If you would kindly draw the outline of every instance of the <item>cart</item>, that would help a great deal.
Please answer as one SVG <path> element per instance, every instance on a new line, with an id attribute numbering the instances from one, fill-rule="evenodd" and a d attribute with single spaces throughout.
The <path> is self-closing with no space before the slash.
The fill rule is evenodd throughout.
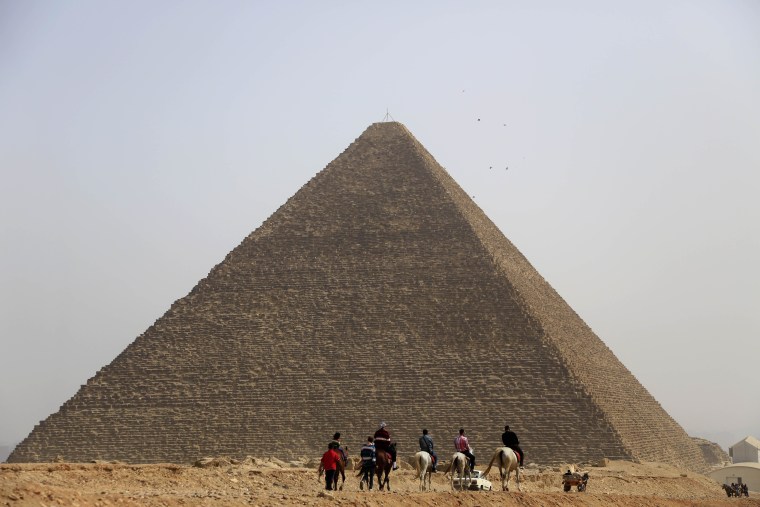
<path id="1" fill-rule="evenodd" d="M 565 492 L 569 492 L 573 486 L 577 487 L 577 492 L 582 492 L 586 490 L 589 474 L 585 473 L 582 475 L 578 473 L 572 473 L 568 471 L 562 476 L 563 480 L 563 489 Z"/>

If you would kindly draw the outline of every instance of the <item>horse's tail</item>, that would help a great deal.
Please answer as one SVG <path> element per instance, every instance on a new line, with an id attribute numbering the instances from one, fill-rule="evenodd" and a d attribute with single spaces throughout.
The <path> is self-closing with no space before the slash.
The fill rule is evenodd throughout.
<path id="1" fill-rule="evenodd" d="M 503 449 L 499 448 L 501 449 L 497 449 L 497 450 L 493 455 L 488 466 L 483 473 L 483 476 L 487 476 L 489 472 L 492 467 L 494 462 L 499 455 L 503 452 Z"/>
<path id="2" fill-rule="evenodd" d="M 452 469 L 454 461 L 453 458 L 446 466 L 444 472 L 444 476 L 448 474 Z"/>
<path id="3" fill-rule="evenodd" d="M 418 452 L 415 456 L 415 469 L 416 473 L 414 479 L 420 478 L 422 466 L 421 462 L 422 460 L 422 455 Z"/>

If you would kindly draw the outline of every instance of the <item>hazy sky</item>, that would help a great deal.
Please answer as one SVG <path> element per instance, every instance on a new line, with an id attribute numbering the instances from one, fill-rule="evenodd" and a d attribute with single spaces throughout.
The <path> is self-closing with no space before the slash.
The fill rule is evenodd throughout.
<path id="1" fill-rule="evenodd" d="M 706 437 L 726 447 L 750 434 L 760 437 L 760 198 L 760 2 L 755 0 L 549 1 L 143 1 L 68 1 L 0 0 L 0 444 L 15 444 L 70 397 L 190 289 L 296 191 L 389 110 L 394 119 L 404 123 L 663 406 L 691 435 Z"/>

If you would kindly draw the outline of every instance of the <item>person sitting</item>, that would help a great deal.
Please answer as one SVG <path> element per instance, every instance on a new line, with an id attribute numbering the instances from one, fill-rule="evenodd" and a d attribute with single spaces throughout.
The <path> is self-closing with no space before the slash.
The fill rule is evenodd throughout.
<path id="1" fill-rule="evenodd" d="M 362 447 L 360 452 L 361 462 L 361 471 L 362 477 L 361 481 L 367 481 L 369 489 L 370 491 L 373 487 L 373 481 L 376 462 L 376 449 L 374 444 L 374 440 L 372 436 L 367 436 L 367 443 Z"/>
<path id="2" fill-rule="evenodd" d="M 455 439 L 455 449 L 459 452 L 463 454 L 469 459 L 470 463 L 470 471 L 473 472 L 475 465 L 475 457 L 471 450 L 468 439 L 465 435 L 465 430 L 460 427 L 459 434 Z"/>
<path id="3" fill-rule="evenodd" d="M 347 463 L 348 460 L 346 452 L 342 446 L 341 437 L 341 432 L 337 432 L 333 434 L 333 438 L 328 445 L 328 448 L 332 448 L 338 451 L 341 456 L 344 463 Z"/>
<path id="4" fill-rule="evenodd" d="M 505 431 L 502 435 L 502 441 L 505 446 L 511 449 L 516 452 L 519 459 L 519 466 L 523 467 L 524 456 L 524 452 L 519 446 L 519 441 L 517 435 L 512 431 L 510 431 L 509 425 L 505 425 Z"/>
<path id="5" fill-rule="evenodd" d="M 385 422 L 381 422 L 379 429 L 375 432 L 374 437 L 375 446 L 377 450 L 388 452 L 391 456 L 393 464 L 393 470 L 399 469 L 396 462 L 396 453 L 395 446 L 391 446 L 391 437 Z"/>
<path id="6" fill-rule="evenodd" d="M 432 472 L 436 474 L 437 461 L 437 457 L 433 449 L 434 447 L 432 438 L 429 434 L 427 429 L 423 429 L 422 432 L 423 433 L 419 440 L 420 450 L 426 452 L 430 454 L 432 459 Z"/>

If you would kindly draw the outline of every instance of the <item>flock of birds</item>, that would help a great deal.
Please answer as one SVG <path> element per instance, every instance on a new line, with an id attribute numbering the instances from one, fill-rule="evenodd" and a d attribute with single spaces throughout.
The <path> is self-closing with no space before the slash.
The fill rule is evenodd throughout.
<path id="1" fill-rule="evenodd" d="M 395 121 L 395 120 L 390 114 L 388 110 L 386 110 L 386 114 L 384 118 L 383 117 L 383 121 Z M 509 170 L 509 165 L 505 166 L 505 171 Z M 481 122 L 481 118 L 477 118 L 477 122 Z M 507 125 L 506 123 L 502 123 L 503 127 L 506 127 Z M 493 166 L 489 166 L 489 170 L 493 170 Z M 465 91 L 463 88 L 462 92 L 464 93 Z M 474 199 L 475 197 L 473 194 L 472 198 Z"/>
<path id="2" fill-rule="evenodd" d="M 510 168 L 507 166 L 506 165 L 505 170 L 507 170 Z M 482 120 L 479 118 L 476 120 L 479 122 Z M 493 169 L 493 166 L 489 166 L 489 169 Z M 504 127 L 508 126 L 505 124 L 507 123 L 503 124 Z"/>
<path id="3" fill-rule="evenodd" d="M 509 165 L 505 166 L 505 171 L 508 171 L 509 169 Z M 481 118 L 477 118 L 477 122 L 481 122 Z M 489 170 L 493 170 L 493 166 L 489 166 Z M 505 127 L 508 125 L 505 123 L 504 122 L 503 127 Z M 473 194 L 472 198 L 474 199 L 475 197 Z M 464 90 L 461 91 L 464 92 Z"/>

